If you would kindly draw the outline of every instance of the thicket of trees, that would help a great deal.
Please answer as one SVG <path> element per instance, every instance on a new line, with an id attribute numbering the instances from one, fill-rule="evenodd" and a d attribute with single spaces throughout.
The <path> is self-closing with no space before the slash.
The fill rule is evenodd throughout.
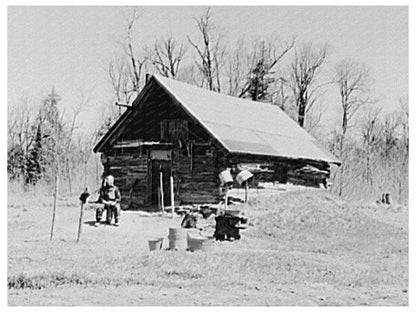
<path id="1" fill-rule="evenodd" d="M 333 190 L 342 196 L 368 197 L 377 196 L 382 192 L 391 192 L 394 198 L 402 202 L 407 201 L 408 189 L 408 122 L 407 99 L 400 99 L 400 109 L 393 114 L 384 114 L 371 94 L 372 80 L 370 69 L 364 64 L 352 59 L 339 60 L 334 68 L 328 68 L 328 60 L 331 56 L 327 45 L 300 41 L 295 38 L 283 39 L 273 34 L 263 38 L 238 38 L 230 41 L 219 27 L 211 10 L 207 9 L 201 15 L 194 18 L 196 32 L 184 41 L 179 40 L 172 34 L 156 39 L 152 45 L 145 45 L 137 39 L 142 15 L 135 9 L 125 20 L 125 37 L 120 39 L 120 55 L 108 65 L 108 75 L 114 94 L 114 100 L 128 105 L 145 84 L 145 73 L 155 73 L 229 95 L 278 105 L 302 127 L 311 132 L 344 163 L 340 168 L 333 168 Z M 8 169 L 9 179 L 22 181 L 26 186 L 35 185 L 40 181 L 50 182 L 54 172 L 58 172 L 67 185 L 68 191 L 72 192 L 74 179 L 78 181 L 85 171 L 81 168 L 91 157 L 93 143 L 103 134 L 123 111 L 122 107 L 109 109 L 96 131 L 91 136 L 73 136 L 77 118 L 86 102 L 83 98 L 74 111 L 71 121 L 64 123 L 63 113 L 59 109 L 60 96 L 53 90 L 36 110 L 24 100 L 22 106 L 9 113 Z M 331 99 L 331 105 L 337 105 L 341 112 L 339 120 L 334 129 L 326 127 L 327 133 L 315 131 L 322 124 L 322 95 L 329 90 L 335 91 L 338 96 Z M 323 76 L 323 68 L 332 74 Z"/>
<path id="2" fill-rule="evenodd" d="M 8 108 L 8 161 L 7 166 L 9 181 L 21 183 L 26 192 L 40 185 L 46 186 L 49 191 L 57 178 L 61 183 L 61 192 L 72 194 L 74 191 L 78 191 L 86 185 L 87 174 L 86 165 L 92 155 L 91 147 L 98 137 L 98 131 L 88 135 L 75 133 L 78 117 L 87 104 L 88 99 L 81 94 L 79 101 L 73 105 L 73 110 L 70 115 L 60 108 L 61 97 L 53 87 L 51 91 L 38 105 L 27 96 L 23 97 L 19 104 Z"/>

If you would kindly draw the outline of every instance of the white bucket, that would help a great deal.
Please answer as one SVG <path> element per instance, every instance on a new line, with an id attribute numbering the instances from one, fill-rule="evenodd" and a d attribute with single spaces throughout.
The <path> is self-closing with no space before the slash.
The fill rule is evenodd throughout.
<path id="1" fill-rule="evenodd" d="M 232 177 L 229 169 L 222 171 L 219 175 L 219 177 L 221 181 L 221 185 L 226 185 L 227 183 L 231 183 L 233 182 L 233 178 Z"/>
<path id="2" fill-rule="evenodd" d="M 193 251 L 202 250 L 203 248 L 204 243 L 207 239 L 205 237 L 199 236 L 194 236 L 188 235 L 187 242 L 189 251 Z"/>
<path id="3" fill-rule="evenodd" d="M 250 171 L 246 170 L 243 170 L 239 172 L 236 177 L 236 180 L 239 184 L 240 185 L 244 182 L 250 179 L 253 175 Z"/>
<path id="4" fill-rule="evenodd" d="M 163 243 L 163 238 L 157 238 L 148 241 L 149 249 L 151 251 L 157 251 L 162 249 Z"/>

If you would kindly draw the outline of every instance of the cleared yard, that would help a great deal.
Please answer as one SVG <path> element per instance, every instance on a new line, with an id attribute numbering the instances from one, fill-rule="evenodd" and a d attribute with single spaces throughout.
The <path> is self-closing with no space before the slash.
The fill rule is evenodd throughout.
<path id="1" fill-rule="evenodd" d="M 81 241 L 75 242 L 79 210 L 77 198 L 62 198 L 59 202 L 54 240 L 49 242 L 52 198 L 34 198 L 8 195 L 8 305 L 250 305 L 408 305 L 408 208 L 404 206 L 381 206 L 342 201 L 327 191 L 300 188 L 292 191 L 264 191 L 251 193 L 250 204 L 241 208 L 249 219 L 248 229 L 242 232 L 242 240 L 234 242 L 216 242 L 212 250 L 205 252 L 148 252 L 147 239 L 159 236 L 165 237 L 166 246 L 169 227 L 179 226 L 181 219 L 156 216 L 145 216 L 141 213 L 123 212 L 120 228 L 102 225 L 96 228 L 88 224 L 94 220 L 94 207 L 87 208 Z M 211 218 L 202 222 L 207 225 L 214 223 Z"/>

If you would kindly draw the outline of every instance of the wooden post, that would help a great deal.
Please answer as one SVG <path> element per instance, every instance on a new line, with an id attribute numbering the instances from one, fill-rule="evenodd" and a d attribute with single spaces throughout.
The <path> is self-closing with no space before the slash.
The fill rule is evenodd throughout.
<path id="1" fill-rule="evenodd" d="M 226 211 L 228 207 L 228 185 L 225 185 L 225 197 L 224 210 Z"/>
<path id="2" fill-rule="evenodd" d="M 190 171 L 194 170 L 193 169 L 193 150 L 192 141 L 190 144 L 189 150 L 190 148 Z"/>
<path id="3" fill-rule="evenodd" d="M 160 167 L 160 189 L 161 205 L 162 213 L 163 215 L 165 211 L 164 210 L 164 200 L 163 183 L 163 173 Z"/>
<path id="4" fill-rule="evenodd" d="M 54 228 L 56 213 L 57 199 L 59 187 L 59 179 L 58 170 L 56 170 L 55 175 L 54 195 L 53 208 L 52 220 L 51 227 L 50 236 L 50 240 L 54 239 L 53 238 L 54 232 Z"/>
<path id="5" fill-rule="evenodd" d="M 86 204 L 88 199 L 90 195 L 88 192 L 88 186 L 87 188 L 86 186 L 84 191 L 81 195 L 79 199 L 80 199 L 81 203 L 80 213 L 78 230 L 77 239 L 77 243 L 79 242 L 82 229 L 83 216 L 84 212 L 84 204 Z"/>
<path id="6" fill-rule="evenodd" d="M 85 203 L 81 202 L 80 214 L 79 221 L 78 231 L 77 238 L 77 243 L 79 242 L 82 229 L 83 216 L 84 212 L 84 204 Z"/>
<path id="7" fill-rule="evenodd" d="M 248 181 L 246 181 L 244 182 L 245 190 L 245 203 L 249 202 L 248 201 Z"/>
<path id="8" fill-rule="evenodd" d="M 160 200 L 161 196 L 160 191 L 160 186 L 158 186 L 157 189 L 158 205 L 158 208 L 161 213 L 161 198 Z"/>
<path id="9" fill-rule="evenodd" d="M 172 213 L 171 216 L 173 219 L 174 215 L 174 182 L 172 174 L 170 177 L 170 187 L 171 203 L 171 210 L 172 208 L 171 213 Z"/>
<path id="10" fill-rule="evenodd" d="M 87 166 L 88 162 L 86 159 L 84 162 L 84 187 L 88 186 L 87 185 Z"/>

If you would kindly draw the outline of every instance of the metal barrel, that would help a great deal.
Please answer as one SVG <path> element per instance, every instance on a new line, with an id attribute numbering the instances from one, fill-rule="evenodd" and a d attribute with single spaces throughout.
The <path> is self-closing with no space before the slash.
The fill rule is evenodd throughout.
<path id="1" fill-rule="evenodd" d="M 169 249 L 172 250 L 186 250 L 187 246 L 186 232 L 184 229 L 180 228 L 169 228 L 169 237 L 168 235 L 169 241 Z"/>

